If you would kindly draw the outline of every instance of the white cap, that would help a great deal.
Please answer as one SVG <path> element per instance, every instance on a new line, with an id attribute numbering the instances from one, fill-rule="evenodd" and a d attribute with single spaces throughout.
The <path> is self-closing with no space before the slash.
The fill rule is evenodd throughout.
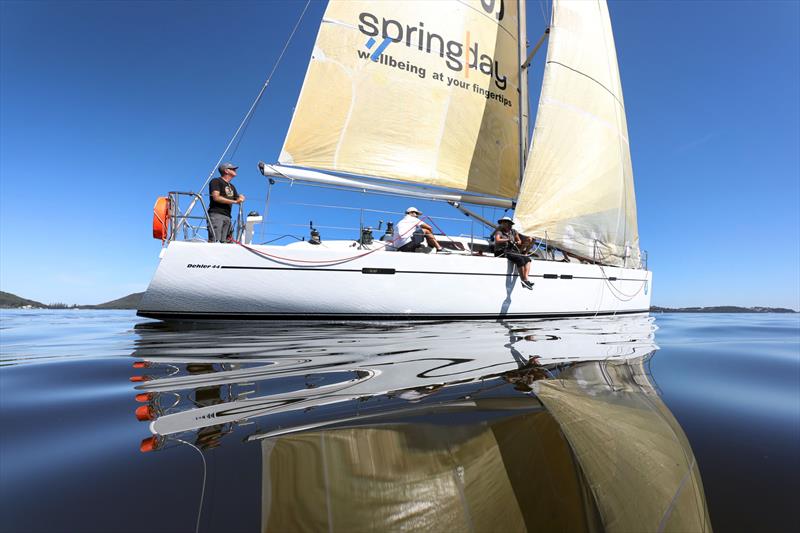
<path id="1" fill-rule="evenodd" d="M 407 214 L 413 213 L 422 214 L 422 212 L 415 207 L 412 206 L 412 207 L 407 208 L 405 212 Z"/>

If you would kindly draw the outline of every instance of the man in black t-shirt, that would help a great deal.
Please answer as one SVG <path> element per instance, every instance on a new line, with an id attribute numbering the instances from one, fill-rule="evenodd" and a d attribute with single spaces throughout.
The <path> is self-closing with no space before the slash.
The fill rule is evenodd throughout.
<path id="1" fill-rule="evenodd" d="M 245 196 L 238 193 L 231 181 L 236 175 L 238 167 L 227 161 L 219 166 L 220 177 L 214 178 L 209 184 L 209 194 L 210 195 L 208 242 L 227 242 L 232 229 L 231 218 L 231 205 L 244 203 Z"/>

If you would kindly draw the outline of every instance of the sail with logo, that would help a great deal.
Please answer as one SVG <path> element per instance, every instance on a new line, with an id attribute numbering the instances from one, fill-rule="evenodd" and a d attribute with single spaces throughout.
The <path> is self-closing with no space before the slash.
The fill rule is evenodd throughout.
<path id="1" fill-rule="evenodd" d="M 517 196 L 520 178 L 520 107 L 520 51 L 517 2 L 494 0 L 446 1 L 439 2 L 398 0 L 376 2 L 331 0 L 324 14 L 297 106 L 280 157 L 279 163 L 327 171 L 400 180 L 508 198 Z"/>

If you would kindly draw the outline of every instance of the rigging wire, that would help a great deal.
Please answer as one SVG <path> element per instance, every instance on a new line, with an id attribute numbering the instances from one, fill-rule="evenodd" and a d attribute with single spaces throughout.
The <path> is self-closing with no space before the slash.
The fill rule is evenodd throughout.
<path id="1" fill-rule="evenodd" d="M 252 116 L 272 78 L 282 59 L 306 12 L 311 0 L 307 1 L 296 23 L 283 48 L 271 71 L 258 94 L 254 100 L 242 121 L 228 143 L 225 149 L 220 156 L 200 190 L 204 190 L 207 186 L 222 161 L 239 135 L 248 125 Z"/>
<path id="2" fill-rule="evenodd" d="M 307 1 L 297 21 L 282 50 L 265 82 L 240 126 L 241 132 L 230 157 L 232 158 L 236 153 L 257 107 L 264 93 L 280 63 L 285 53 L 303 18 L 311 0 Z M 239 129 L 234 135 L 234 139 L 239 134 Z M 226 156 L 224 152 L 220 160 Z"/>
<path id="3" fill-rule="evenodd" d="M 539 6 L 541 10 L 542 18 L 543 16 L 545 26 L 548 26 L 548 20 L 545 14 L 544 1 L 545 0 L 540 0 L 539 2 Z"/>

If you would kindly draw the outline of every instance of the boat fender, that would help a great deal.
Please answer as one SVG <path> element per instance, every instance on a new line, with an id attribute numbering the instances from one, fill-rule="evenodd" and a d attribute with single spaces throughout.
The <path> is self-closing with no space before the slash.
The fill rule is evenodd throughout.
<path id="1" fill-rule="evenodd" d="M 162 242 L 166 240 L 168 236 L 169 214 L 170 201 L 168 197 L 158 197 L 153 209 L 153 238 L 162 240 Z"/>
<path id="2" fill-rule="evenodd" d="M 135 414 L 136 418 L 140 421 L 149 421 L 153 420 L 157 417 L 157 413 L 155 409 L 150 405 L 141 405 L 135 410 Z"/>
<path id="3" fill-rule="evenodd" d="M 162 445 L 162 441 L 157 435 L 153 435 L 153 436 L 143 439 L 140 444 L 140 452 L 145 453 L 158 450 Z"/>

